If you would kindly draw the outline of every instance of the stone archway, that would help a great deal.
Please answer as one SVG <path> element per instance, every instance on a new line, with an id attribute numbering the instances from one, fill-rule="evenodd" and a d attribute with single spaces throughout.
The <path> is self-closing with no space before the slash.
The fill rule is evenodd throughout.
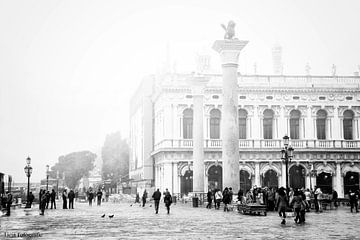
<path id="1" fill-rule="evenodd" d="M 252 185 L 251 179 L 251 175 L 248 171 L 244 170 L 240 170 L 239 177 L 240 175 L 240 190 L 241 190 L 245 193 L 249 190 L 251 189 Z"/>
<path id="2" fill-rule="evenodd" d="M 344 176 L 344 194 L 348 194 L 350 189 L 351 190 L 354 191 L 359 189 L 359 176 L 360 174 L 357 172 L 348 171 Z"/>
<path id="3" fill-rule="evenodd" d="M 298 189 L 305 188 L 305 181 L 306 169 L 301 165 L 294 165 L 290 167 L 289 172 L 289 182 L 290 188 L 294 188 Z"/>
<path id="4" fill-rule="evenodd" d="M 270 187 L 275 188 L 273 187 L 278 187 L 278 178 L 276 170 L 270 169 L 266 171 L 263 176 L 262 186 Z"/>
<path id="5" fill-rule="evenodd" d="M 214 165 L 210 167 L 208 171 L 208 189 L 218 189 L 222 190 L 222 167 L 219 165 Z"/>
<path id="6" fill-rule="evenodd" d="M 332 175 L 330 173 L 326 172 L 322 172 L 316 176 L 316 186 L 320 188 L 321 189 L 323 193 L 327 193 L 328 194 L 332 193 Z"/>
<path id="7" fill-rule="evenodd" d="M 184 175 L 182 176 L 181 177 L 181 194 L 183 194 L 187 195 L 188 193 L 193 191 L 193 171 L 191 170 L 186 170 Z"/>

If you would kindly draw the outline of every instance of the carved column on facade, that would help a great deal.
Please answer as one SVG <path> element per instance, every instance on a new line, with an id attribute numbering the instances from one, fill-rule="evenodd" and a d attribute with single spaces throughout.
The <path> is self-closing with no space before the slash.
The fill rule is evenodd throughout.
<path id="1" fill-rule="evenodd" d="M 337 162 L 336 165 L 336 188 L 335 188 L 338 194 L 339 199 L 340 198 L 344 198 L 344 192 L 343 181 L 343 177 L 341 173 L 341 166 L 340 162 Z"/>
<path id="2" fill-rule="evenodd" d="M 286 134 L 290 135 L 289 134 L 287 127 L 287 123 L 285 119 L 285 106 L 281 105 L 283 106 L 280 106 L 279 123 L 279 127 L 278 131 L 280 138 L 284 136 Z"/>
<path id="3" fill-rule="evenodd" d="M 178 163 L 176 162 L 174 162 L 172 168 L 173 187 L 173 194 L 179 194 L 180 192 L 179 184 Z"/>
<path id="4" fill-rule="evenodd" d="M 312 115 L 312 106 L 307 106 L 307 112 L 306 125 L 305 138 L 309 140 L 314 140 L 315 138 L 314 121 Z M 314 147 L 314 145 L 313 141 L 309 141 L 309 147 Z"/>
<path id="5" fill-rule="evenodd" d="M 334 110 L 333 125 L 333 139 L 336 140 L 340 140 L 341 138 L 340 130 L 341 131 L 340 125 L 339 110 L 338 106 L 334 106 Z M 341 144 L 340 143 L 339 141 L 334 142 L 337 143 Z M 341 147 L 340 144 L 339 146 L 335 146 L 337 147 Z"/>
<path id="6" fill-rule="evenodd" d="M 258 141 L 260 138 L 260 131 L 261 127 L 260 124 L 259 111 L 259 107 L 260 106 L 256 105 L 254 107 L 253 119 L 252 123 L 253 123 L 252 127 L 253 131 L 253 139 L 256 140 L 255 142 L 255 146 L 253 147 L 257 148 L 261 146 L 259 144 L 260 142 Z"/>
<path id="7" fill-rule="evenodd" d="M 259 162 L 255 162 L 255 185 L 258 187 L 262 186 L 260 184 L 260 164 Z"/>
<path id="8" fill-rule="evenodd" d="M 240 188 L 239 175 L 239 150 L 238 137 L 239 133 L 238 118 L 238 78 L 237 76 L 238 60 L 241 50 L 245 47 L 248 42 L 234 39 L 230 40 L 216 40 L 212 48 L 219 53 L 222 61 L 223 83 L 222 87 L 223 97 L 221 127 L 222 149 L 223 171 L 223 185 L 227 187 L 232 187 L 236 193 Z"/>

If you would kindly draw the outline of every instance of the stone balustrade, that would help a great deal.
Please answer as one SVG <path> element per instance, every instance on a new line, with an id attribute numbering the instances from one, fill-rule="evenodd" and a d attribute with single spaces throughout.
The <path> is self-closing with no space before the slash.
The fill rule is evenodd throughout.
<path id="1" fill-rule="evenodd" d="M 332 148 L 341 149 L 356 149 L 360 148 L 360 140 L 315 140 L 300 139 L 296 140 L 290 140 L 290 144 L 293 148 L 298 149 L 334 149 Z M 281 149 L 283 146 L 283 140 L 277 139 L 262 139 L 258 140 L 252 139 L 239 139 L 239 149 Z M 170 148 L 187 149 L 191 149 L 193 146 L 193 139 L 165 139 L 154 145 L 154 151 Z M 216 149 L 221 150 L 222 145 L 222 141 L 219 139 L 204 139 L 204 149 Z"/>

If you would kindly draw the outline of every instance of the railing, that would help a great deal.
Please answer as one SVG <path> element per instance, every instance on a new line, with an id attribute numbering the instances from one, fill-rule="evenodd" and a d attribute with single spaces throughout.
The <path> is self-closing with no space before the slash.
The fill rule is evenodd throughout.
<path id="1" fill-rule="evenodd" d="M 320 149 L 341 148 L 347 149 L 356 148 L 360 148 L 360 140 L 314 140 L 298 139 L 296 140 L 290 140 L 290 144 L 293 148 L 297 149 L 316 148 Z M 278 139 L 262 139 L 258 140 L 250 139 L 239 139 L 239 149 L 250 149 L 254 148 L 269 149 L 279 149 L 283 147 L 283 141 Z M 193 139 L 165 139 L 154 145 L 154 150 L 164 149 L 169 148 L 173 148 L 192 149 L 193 145 Z M 204 149 L 221 149 L 222 145 L 222 141 L 219 139 L 204 139 Z"/>

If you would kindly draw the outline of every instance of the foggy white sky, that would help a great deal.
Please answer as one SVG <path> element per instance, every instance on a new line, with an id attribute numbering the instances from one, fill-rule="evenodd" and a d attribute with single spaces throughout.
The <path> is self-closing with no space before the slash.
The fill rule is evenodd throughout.
<path id="1" fill-rule="evenodd" d="M 155 73 L 160 69 L 166 55 L 166 43 L 170 44 L 171 59 L 176 62 L 178 72 L 190 72 L 195 70 L 195 54 L 201 52 L 212 54 L 213 70 L 220 72 L 218 57 L 211 47 L 214 41 L 223 37 L 223 31 L 219 25 L 231 19 L 236 22 L 237 38 L 250 41 L 241 54 L 239 70 L 243 73 L 253 74 L 253 64 L 257 61 L 257 73 L 262 74 L 272 74 L 271 49 L 275 42 L 283 47 L 284 74 L 305 74 L 305 64 L 309 62 L 312 74 L 330 75 L 332 63 L 337 64 L 337 74 L 351 76 L 360 64 L 360 2 L 355 0 L 350 1 L 271 1 L 267 0 L 261 1 L 148 1 L 144 0 L 120 1 L 58 1 L 0 0 L 0 172 L 12 174 L 15 182 L 27 182 L 23 169 L 28 154 L 32 159 L 33 172 L 32 181 L 38 181 L 45 176 L 45 164 L 53 165 L 59 156 L 73 151 L 90 150 L 99 153 L 106 134 L 119 130 L 125 138 L 129 135 L 128 125 L 129 99 L 144 75 Z"/>

